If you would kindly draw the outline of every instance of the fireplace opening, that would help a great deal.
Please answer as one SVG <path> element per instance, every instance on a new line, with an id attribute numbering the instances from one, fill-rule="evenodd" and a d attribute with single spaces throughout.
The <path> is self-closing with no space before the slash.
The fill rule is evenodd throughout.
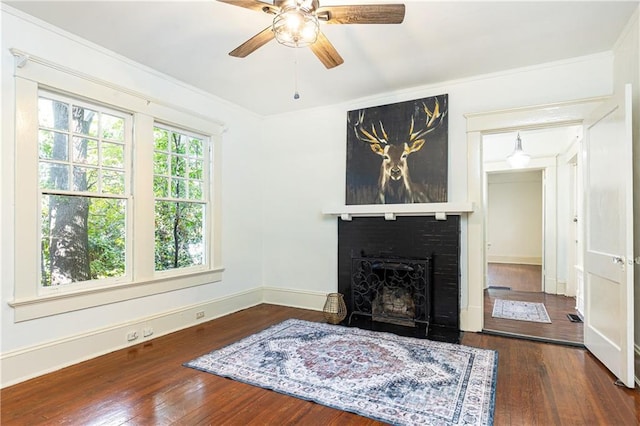
<path id="1" fill-rule="evenodd" d="M 428 335 L 430 316 L 430 259 L 418 259 L 379 257 L 354 257 L 352 261 L 352 273 L 351 294 L 353 307 L 349 319 L 349 325 L 354 316 L 360 315 L 369 317 L 373 321 L 408 327 L 415 327 L 424 330 L 424 335 Z"/>

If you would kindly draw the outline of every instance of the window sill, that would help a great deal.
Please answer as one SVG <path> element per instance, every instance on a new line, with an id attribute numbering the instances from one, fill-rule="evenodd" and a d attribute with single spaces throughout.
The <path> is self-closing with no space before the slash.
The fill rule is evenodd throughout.
<path id="1" fill-rule="evenodd" d="M 224 268 L 214 268 L 216 269 L 176 276 L 158 278 L 147 281 L 108 287 L 95 288 L 77 292 L 49 294 L 49 295 L 11 301 L 7 303 L 14 309 L 14 322 L 20 322 L 44 317 L 123 301 L 167 292 L 200 285 L 221 281 Z"/>

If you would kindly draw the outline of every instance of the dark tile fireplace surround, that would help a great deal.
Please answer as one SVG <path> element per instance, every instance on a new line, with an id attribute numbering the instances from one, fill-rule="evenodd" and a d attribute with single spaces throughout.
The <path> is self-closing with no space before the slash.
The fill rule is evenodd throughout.
<path id="1" fill-rule="evenodd" d="M 444 220 L 437 220 L 431 216 L 400 216 L 393 220 L 386 220 L 382 217 L 355 217 L 349 222 L 338 219 L 338 291 L 343 294 L 347 307 L 347 317 L 342 324 L 383 331 L 388 331 L 404 335 L 459 343 L 460 334 L 459 326 L 460 270 L 459 266 L 460 250 L 460 216 L 450 215 Z M 361 297 L 363 293 L 361 286 L 353 276 L 353 270 L 362 264 L 362 260 L 372 259 L 363 265 L 374 265 L 370 273 L 375 281 L 384 280 L 379 270 L 387 267 L 375 265 L 398 265 L 397 260 L 407 259 L 419 261 L 428 266 L 427 275 L 426 303 L 427 321 L 419 320 L 413 325 L 394 320 L 390 321 L 375 319 L 375 315 L 363 314 Z M 354 302 L 353 297 L 354 293 L 359 300 Z M 426 312 L 421 308 L 415 308 L 420 312 Z M 390 269 L 399 269 L 395 266 Z"/>

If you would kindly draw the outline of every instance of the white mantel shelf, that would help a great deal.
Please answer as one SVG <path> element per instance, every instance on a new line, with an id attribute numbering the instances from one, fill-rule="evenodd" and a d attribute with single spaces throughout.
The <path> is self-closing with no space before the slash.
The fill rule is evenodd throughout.
<path id="1" fill-rule="evenodd" d="M 363 205 L 345 205 L 328 208 L 323 209 L 322 214 L 332 216 L 337 216 L 344 220 L 348 221 L 355 217 L 385 217 L 386 220 L 394 220 L 398 216 L 435 216 L 439 220 L 446 220 L 446 215 L 460 215 L 473 212 L 473 202 L 465 203 L 426 203 L 404 204 L 385 204 Z"/>

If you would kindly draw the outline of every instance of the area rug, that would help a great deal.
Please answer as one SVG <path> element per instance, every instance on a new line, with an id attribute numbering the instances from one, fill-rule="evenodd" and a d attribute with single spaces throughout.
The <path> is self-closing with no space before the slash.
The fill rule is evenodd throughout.
<path id="1" fill-rule="evenodd" d="M 498 352 L 453 344 L 405 337 L 350 327 L 290 319 L 184 364 L 185 366 L 275 391 L 396 425 L 491 425 L 493 421 Z"/>
<path id="2" fill-rule="evenodd" d="M 552 323 L 543 303 L 542 303 L 495 299 L 493 310 L 492 317 L 515 320 L 535 322 L 546 323 Z"/>

